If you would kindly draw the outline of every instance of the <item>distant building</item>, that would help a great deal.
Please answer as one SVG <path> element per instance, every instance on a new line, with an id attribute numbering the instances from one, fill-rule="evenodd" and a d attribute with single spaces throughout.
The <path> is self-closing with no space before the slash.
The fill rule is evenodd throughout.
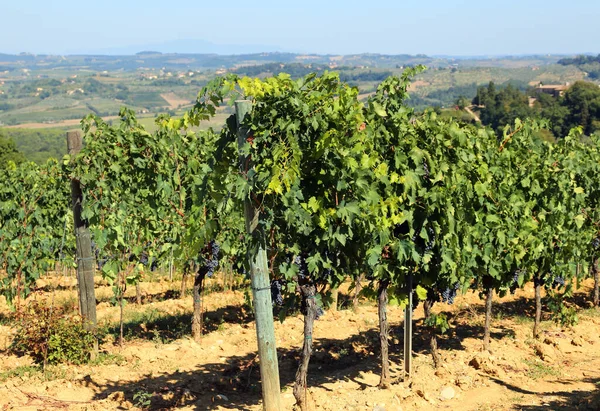
<path id="1" fill-rule="evenodd" d="M 530 107 L 534 107 L 534 105 L 537 100 L 536 98 L 529 96 L 531 97 L 528 97 L 529 108 Z"/>
<path id="2" fill-rule="evenodd" d="M 552 95 L 554 98 L 563 96 L 564 92 L 569 88 L 569 84 L 563 85 L 544 85 L 540 83 L 538 87 L 537 86 L 537 90 L 543 93 Z"/>

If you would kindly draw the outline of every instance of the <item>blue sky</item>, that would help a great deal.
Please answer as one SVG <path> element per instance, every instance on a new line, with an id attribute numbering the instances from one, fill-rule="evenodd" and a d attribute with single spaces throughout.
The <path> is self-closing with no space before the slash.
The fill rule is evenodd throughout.
<path id="1" fill-rule="evenodd" d="M 30 52 L 55 54 L 140 51 L 149 48 L 161 51 L 216 51 L 233 52 L 280 51 L 343 54 L 370 52 L 374 53 L 448 55 L 553 54 L 600 53 L 600 0 L 573 0 L 569 2 L 554 0 L 492 0 L 369 1 L 305 0 L 293 2 L 267 0 L 241 1 L 233 0 L 205 2 L 201 1 L 109 0 L 90 2 L 67 0 L 6 0 L 0 6 L 0 53 Z"/>

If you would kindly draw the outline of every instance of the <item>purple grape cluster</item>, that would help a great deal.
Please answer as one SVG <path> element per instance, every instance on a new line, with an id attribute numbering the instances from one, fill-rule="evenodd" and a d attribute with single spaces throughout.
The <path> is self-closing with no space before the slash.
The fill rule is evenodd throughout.
<path id="1" fill-rule="evenodd" d="M 272 280 L 270 285 L 272 301 L 274 305 L 282 306 L 284 301 L 283 298 L 282 292 L 283 286 L 283 281 L 281 280 Z"/>
<path id="2" fill-rule="evenodd" d="M 305 257 L 301 255 L 298 255 L 294 257 L 294 261 L 293 261 L 298 267 L 299 268 L 298 272 L 298 276 L 301 280 L 308 277 L 308 268 Z"/>
<path id="3" fill-rule="evenodd" d="M 427 228 L 429 238 L 427 245 L 426 243 L 425 250 L 427 252 L 431 250 L 432 250 L 435 242 L 435 233 L 434 229 L 431 226 Z"/>
<path id="4" fill-rule="evenodd" d="M 211 252 L 211 256 L 207 262 L 207 266 L 208 270 L 207 275 L 210 279 L 219 265 L 219 258 L 220 246 L 215 240 L 211 240 L 209 244 Z"/>
<path id="5" fill-rule="evenodd" d="M 215 240 L 211 240 L 206 247 L 202 250 L 201 254 L 198 259 L 201 267 L 204 267 L 206 270 L 206 274 L 209 278 L 212 277 L 219 265 L 219 258 L 220 246 Z M 206 254 L 209 254 L 208 258 L 205 257 Z"/>
<path id="6" fill-rule="evenodd" d="M 322 307 L 320 305 L 318 306 L 317 306 L 315 319 L 318 320 L 324 315 L 324 311 Z"/>
<path id="7" fill-rule="evenodd" d="M 153 258 L 151 264 L 150 269 L 152 273 L 158 269 L 158 260 L 155 258 Z"/>
<path id="8" fill-rule="evenodd" d="M 97 271 L 101 271 L 104 265 L 107 261 L 107 259 L 101 259 L 100 256 L 100 251 L 95 242 L 91 240 L 91 247 L 94 254 L 97 266 Z"/>
<path id="9" fill-rule="evenodd" d="M 592 242 L 592 246 L 595 250 L 596 249 L 600 248 L 600 237 L 596 237 Z"/>
<path id="10" fill-rule="evenodd" d="M 514 271 L 512 280 L 512 284 L 518 284 L 518 280 L 521 274 L 522 274 L 522 270 L 518 269 Z"/>
<path id="11" fill-rule="evenodd" d="M 512 282 L 510 286 L 510 293 L 514 295 L 514 294 L 519 287 L 518 280 L 522 273 L 522 269 L 518 269 L 514 271 L 512 279 Z"/>
<path id="12" fill-rule="evenodd" d="M 443 301 L 451 305 L 453 304 L 459 288 L 460 288 L 460 284 L 457 282 L 454 286 L 453 288 L 447 288 L 443 291 L 441 296 Z"/>
<path id="13" fill-rule="evenodd" d="M 565 285 L 565 281 L 563 277 L 558 276 L 554 278 L 554 285 L 557 286 L 563 286 Z"/>
<path id="14" fill-rule="evenodd" d="M 101 271 L 103 267 L 106 263 L 108 260 L 107 258 L 103 258 L 103 259 L 96 258 L 97 265 L 97 269 L 100 271 Z"/>
<path id="15" fill-rule="evenodd" d="M 430 171 L 427 163 L 424 158 L 423 160 L 424 178 L 425 180 L 429 180 L 430 178 Z"/>

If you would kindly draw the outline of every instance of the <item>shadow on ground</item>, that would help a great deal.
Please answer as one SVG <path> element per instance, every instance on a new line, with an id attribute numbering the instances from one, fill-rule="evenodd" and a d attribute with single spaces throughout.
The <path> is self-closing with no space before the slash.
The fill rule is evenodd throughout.
<path id="1" fill-rule="evenodd" d="M 186 406 L 199 410 L 214 409 L 247 410 L 261 402 L 260 370 L 255 353 L 243 356 L 230 356 L 224 362 L 199 364 L 194 371 L 169 373 L 161 375 L 148 375 L 136 381 L 124 383 L 117 382 L 99 386 L 95 400 L 120 397 L 122 391 L 124 398 L 134 403 L 140 392 L 148 394 L 150 402 L 148 409 L 155 410 Z M 380 373 L 379 333 L 375 330 L 368 330 L 345 340 L 321 339 L 315 342 L 308 378 L 309 386 L 329 390 L 327 385 L 340 381 L 351 381 L 357 384 L 361 390 L 374 386 L 374 382 L 366 383 L 361 377 L 364 372 Z M 488 377 L 515 394 L 535 396 L 541 405 L 514 405 L 515 409 L 526 411 L 565 410 L 600 410 L 600 391 L 596 389 L 589 391 L 569 391 L 567 387 L 571 382 L 565 381 L 565 390 L 552 392 L 538 392 L 530 391 L 493 377 Z M 278 349 L 280 375 L 282 387 L 293 383 L 298 362 L 300 358 L 300 347 Z M 402 350 L 402 341 L 390 347 L 390 359 L 396 366 L 392 368 L 392 379 L 399 381 Z M 427 352 L 429 340 L 416 334 L 414 344 L 415 352 Z M 599 386 L 600 378 L 589 378 L 583 381 Z M 452 343 L 442 341 L 439 346 L 442 350 L 452 347 Z M 476 334 L 481 331 L 475 326 L 470 332 Z M 283 394 L 292 395 L 290 391 Z"/>
<path id="2" fill-rule="evenodd" d="M 155 341 L 162 343 L 166 343 L 191 335 L 191 325 L 192 313 L 181 313 L 169 315 L 155 308 L 152 308 L 140 313 L 135 313 L 135 318 L 124 322 L 124 330 L 123 335 L 126 340 L 139 339 Z M 246 324 L 254 320 L 252 316 L 243 306 L 236 306 L 231 305 L 212 311 L 204 312 L 204 322 L 203 333 L 210 333 L 219 330 L 224 323 Z M 120 334 L 119 324 L 113 324 L 108 328 L 108 332 L 116 337 Z"/>
<path id="3" fill-rule="evenodd" d="M 191 406 L 199 410 L 222 408 L 234 410 L 245 410 L 261 402 L 260 372 L 256 353 L 244 356 L 231 356 L 221 363 L 200 364 L 194 372 L 179 372 L 148 376 L 129 383 L 117 382 L 97 387 L 99 391 L 94 400 L 100 400 L 121 395 L 116 392 L 123 392 L 125 398 L 135 404 L 136 393 L 143 392 L 151 394 L 149 409 L 155 410 L 183 406 Z M 309 386 L 317 386 L 327 389 L 324 385 L 338 381 L 353 381 L 362 389 L 372 386 L 361 380 L 361 373 L 369 371 L 379 373 L 379 335 L 377 330 L 369 330 L 345 340 L 321 339 L 315 342 L 308 377 Z M 282 387 L 293 382 L 300 355 L 300 346 L 292 349 L 278 349 L 280 376 Z M 390 360 L 396 364 L 401 362 L 401 346 L 392 346 L 390 350 Z M 393 368 L 392 378 L 399 378 L 394 372 L 400 371 Z"/>
<path id="4" fill-rule="evenodd" d="M 510 391 L 518 394 L 535 395 L 542 404 L 536 405 L 514 405 L 514 409 L 524 411 L 566 411 L 577 410 L 596 411 L 600 410 L 600 390 L 598 386 L 600 383 L 600 378 L 588 378 L 578 382 L 592 383 L 596 388 L 591 391 L 584 391 L 580 390 L 572 391 L 534 392 L 526 390 L 495 378 L 490 378 L 497 383 L 505 387 Z M 564 386 L 570 385 L 568 381 L 565 381 Z"/>

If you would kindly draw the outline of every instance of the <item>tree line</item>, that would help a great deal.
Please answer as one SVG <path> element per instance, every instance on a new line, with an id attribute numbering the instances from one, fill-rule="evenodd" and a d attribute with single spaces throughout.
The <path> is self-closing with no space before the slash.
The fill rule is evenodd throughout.
<path id="1" fill-rule="evenodd" d="M 573 65 L 578 67 L 583 71 L 587 72 L 588 77 L 591 79 L 596 79 L 600 78 L 600 53 L 598 56 L 580 55 L 573 58 L 564 58 L 559 60 L 557 64 L 566 65 Z"/>
<path id="2" fill-rule="evenodd" d="M 512 124 L 518 118 L 547 119 L 550 123 L 548 129 L 556 139 L 566 136 L 572 128 L 581 126 L 585 135 L 590 135 L 600 129 L 600 87 L 594 83 L 582 81 L 578 81 L 568 88 L 563 95 L 557 97 L 546 93 L 537 88 L 531 88 L 525 91 L 520 90 L 510 84 L 504 87 L 498 87 L 492 82 L 477 89 L 477 94 L 472 101 L 473 105 L 479 107 L 481 122 L 499 133 L 507 125 Z"/>

